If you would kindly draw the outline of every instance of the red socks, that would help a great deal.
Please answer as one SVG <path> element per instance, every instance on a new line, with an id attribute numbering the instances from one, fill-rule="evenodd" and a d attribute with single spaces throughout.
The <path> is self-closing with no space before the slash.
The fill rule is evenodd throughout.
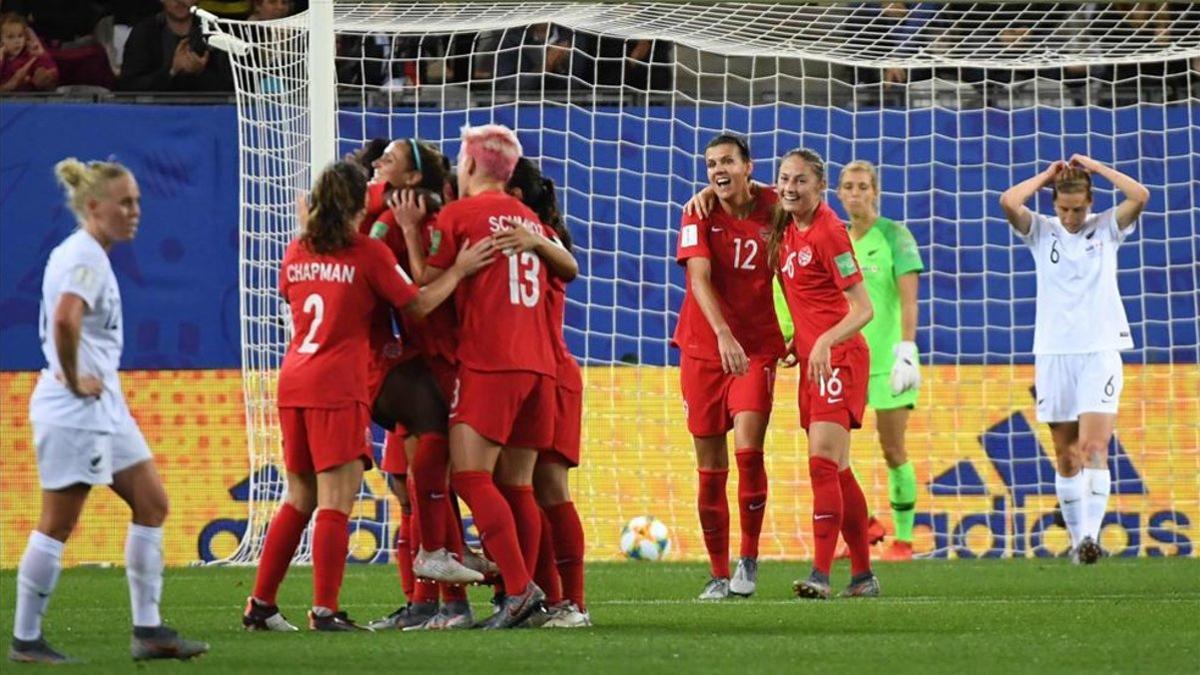
<path id="1" fill-rule="evenodd" d="M 753 448 L 738 449 L 735 456 L 738 468 L 738 496 L 742 537 L 740 549 L 740 557 L 758 558 L 759 539 L 766 511 L 768 488 L 768 481 L 764 463 L 764 455 L 761 449 Z"/>
<path id="2" fill-rule="evenodd" d="M 704 540 L 709 556 L 712 576 L 718 578 L 729 578 L 729 512 L 726 488 L 728 469 L 720 470 L 699 469 L 698 510 Z"/>
<path id="3" fill-rule="evenodd" d="M 412 538 L 412 514 L 402 512 L 400 524 L 395 541 L 395 557 L 403 592 L 406 598 L 411 600 L 413 596 L 415 579 L 413 571 L 412 562 L 414 552 L 411 546 Z"/>
<path id="4" fill-rule="evenodd" d="M 302 513 L 285 501 L 271 520 L 263 545 L 263 551 L 256 575 L 253 597 L 262 603 L 274 605 L 278 589 L 287 572 L 311 515 Z"/>
<path id="5" fill-rule="evenodd" d="M 838 475 L 841 489 L 843 509 L 841 532 L 850 552 L 852 577 L 857 577 L 871 570 L 868 531 L 869 514 L 865 497 L 851 469 L 842 470 Z"/>
<path id="6" fill-rule="evenodd" d="M 539 509 L 541 517 L 541 535 L 536 566 L 534 573 L 534 581 L 546 594 L 546 604 L 552 606 L 561 602 L 563 598 L 562 585 L 555 562 L 555 556 L 552 526 L 545 511 Z"/>
<path id="7" fill-rule="evenodd" d="M 412 495 L 418 504 L 419 523 L 424 549 L 430 553 L 446 546 L 445 537 L 447 512 L 446 508 L 448 488 L 446 477 L 449 453 L 447 436 L 440 433 L 427 433 L 420 435 L 410 470 L 413 480 Z"/>
<path id="8" fill-rule="evenodd" d="M 338 611 L 338 597 L 344 574 L 348 549 L 348 514 L 332 509 L 319 509 L 316 514 L 313 536 L 313 583 L 314 587 L 313 606 L 326 608 L 334 612 Z"/>
<path id="9" fill-rule="evenodd" d="M 585 542 L 582 524 L 574 504 L 569 501 L 550 506 L 546 510 L 546 515 L 553 531 L 554 555 L 562 586 L 563 595 L 576 604 L 581 611 L 585 611 L 584 586 L 584 552 Z"/>
<path id="10" fill-rule="evenodd" d="M 453 473 L 451 480 L 454 491 L 466 502 L 475 518 L 475 524 L 482 540 L 486 542 L 487 549 L 501 570 L 505 587 L 515 593 L 523 592 L 531 579 L 525 564 L 517 538 L 512 511 L 496 487 L 490 473 L 481 471 L 462 471 Z"/>
<path id="11" fill-rule="evenodd" d="M 837 462 L 821 457 L 809 457 L 810 482 L 813 493 L 813 531 L 815 543 L 814 569 L 823 574 L 829 575 L 843 518 L 843 500 Z"/>
<path id="12" fill-rule="evenodd" d="M 497 485 L 499 491 L 507 502 L 511 510 L 522 555 L 527 570 L 532 571 L 536 569 L 541 538 L 542 517 L 534 496 L 532 485 L 515 486 Z M 508 591 L 514 594 L 523 592 L 523 587 Z"/>

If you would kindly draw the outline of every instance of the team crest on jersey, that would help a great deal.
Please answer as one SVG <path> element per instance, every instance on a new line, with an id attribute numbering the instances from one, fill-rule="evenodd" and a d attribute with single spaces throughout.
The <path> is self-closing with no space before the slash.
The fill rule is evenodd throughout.
<path id="1" fill-rule="evenodd" d="M 813 256 L 812 250 L 810 246 L 806 246 L 797 252 L 796 262 L 799 266 L 804 267 L 808 265 L 811 261 Z"/>

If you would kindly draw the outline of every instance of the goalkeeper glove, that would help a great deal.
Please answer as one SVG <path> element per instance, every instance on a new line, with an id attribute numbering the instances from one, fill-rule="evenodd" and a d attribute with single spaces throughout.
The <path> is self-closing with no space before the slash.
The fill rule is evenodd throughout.
<path id="1" fill-rule="evenodd" d="M 890 376 L 890 384 L 893 395 L 898 395 L 908 390 L 917 388 L 920 383 L 920 375 L 917 345 L 910 341 L 903 341 L 893 347 L 893 353 L 896 359 L 892 368 Z"/>

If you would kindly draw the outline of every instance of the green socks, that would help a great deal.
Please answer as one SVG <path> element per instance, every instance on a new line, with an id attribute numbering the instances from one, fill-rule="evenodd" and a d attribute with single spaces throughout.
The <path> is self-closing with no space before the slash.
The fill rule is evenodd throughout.
<path id="1" fill-rule="evenodd" d="M 911 461 L 893 469 L 889 469 L 888 485 L 889 497 L 892 509 L 895 529 L 894 540 L 911 543 L 913 538 L 913 529 L 917 491 L 915 471 Z"/>

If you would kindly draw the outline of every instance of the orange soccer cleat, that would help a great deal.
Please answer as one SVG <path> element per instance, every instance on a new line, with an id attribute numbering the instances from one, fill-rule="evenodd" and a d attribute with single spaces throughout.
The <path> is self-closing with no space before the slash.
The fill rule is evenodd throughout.
<path id="1" fill-rule="evenodd" d="M 913 550 L 912 543 L 894 540 L 890 546 L 886 548 L 881 556 L 881 561 L 892 562 L 912 561 L 913 557 Z"/>
<path id="2" fill-rule="evenodd" d="M 886 526 L 874 516 L 871 516 L 868 523 L 868 543 L 872 546 L 883 541 L 887 534 Z M 849 558 L 849 549 L 844 540 L 840 540 L 839 545 L 835 553 L 835 559 L 840 560 Z"/>

